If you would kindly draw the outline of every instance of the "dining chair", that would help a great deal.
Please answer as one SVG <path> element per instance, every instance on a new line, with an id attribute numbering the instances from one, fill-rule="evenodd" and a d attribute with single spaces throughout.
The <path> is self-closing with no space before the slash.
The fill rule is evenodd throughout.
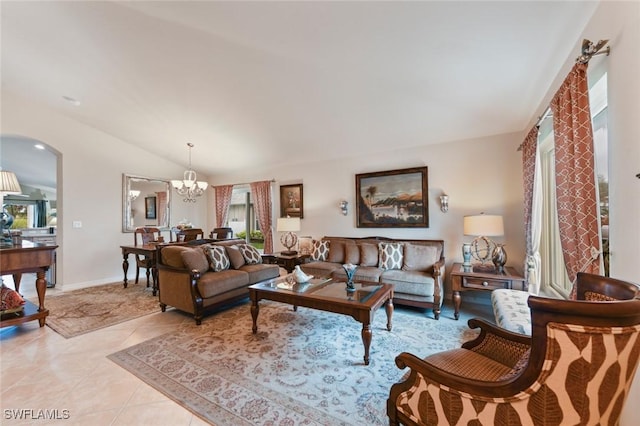
<path id="1" fill-rule="evenodd" d="M 210 234 L 210 238 L 221 239 L 229 239 L 233 238 L 233 229 L 229 227 L 222 227 L 218 228 L 214 228 L 212 232 Z"/>
<path id="2" fill-rule="evenodd" d="M 160 229 L 153 227 L 139 227 L 134 230 L 134 246 L 142 245 L 146 245 L 152 242 L 158 241 L 161 235 Z M 153 259 L 143 255 L 136 254 L 136 272 L 135 283 L 138 283 L 139 279 L 139 273 L 141 268 L 146 268 L 147 286 L 148 288 L 150 284 L 150 280 L 151 270 L 153 266 Z M 153 281 L 153 276 L 151 278 Z"/>

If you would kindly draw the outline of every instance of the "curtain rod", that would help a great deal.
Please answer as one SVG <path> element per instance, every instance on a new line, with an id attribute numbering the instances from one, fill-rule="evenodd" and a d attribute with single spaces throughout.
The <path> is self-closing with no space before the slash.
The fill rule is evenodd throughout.
<path id="1" fill-rule="evenodd" d="M 594 56 L 605 54 L 605 55 L 609 56 L 611 50 L 609 45 L 603 50 L 603 48 L 609 40 L 600 40 L 595 44 L 587 39 L 583 39 L 581 50 L 581 55 L 575 61 L 579 63 L 588 63 L 590 59 Z M 552 116 L 552 112 L 550 107 L 547 107 L 543 113 L 539 116 L 535 126 L 539 127 L 542 122 L 547 118 Z M 524 142 L 518 146 L 517 151 L 521 151 Z"/>
<path id="2" fill-rule="evenodd" d="M 231 185 L 236 186 L 244 185 L 248 185 L 254 182 L 256 182 L 260 182 L 258 181 L 253 181 L 253 182 L 249 182 L 237 183 L 229 184 Z M 272 183 L 276 182 L 275 178 L 273 178 L 268 181 Z M 212 187 L 219 186 L 224 186 L 222 185 L 212 185 Z M 226 184 L 226 185 L 230 185 L 228 184 Z"/>

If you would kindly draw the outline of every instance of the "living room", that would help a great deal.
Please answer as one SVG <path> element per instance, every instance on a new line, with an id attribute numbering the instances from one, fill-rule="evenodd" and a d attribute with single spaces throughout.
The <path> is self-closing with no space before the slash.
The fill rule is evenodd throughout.
<path id="1" fill-rule="evenodd" d="M 636 125 L 640 103 L 638 44 L 638 4 L 633 2 L 600 2 L 584 29 L 570 43 L 570 48 L 560 53 L 565 60 L 561 68 L 553 72 L 539 104 L 532 107 L 527 122 L 513 133 L 472 135 L 452 140 L 430 141 L 428 117 L 421 117 L 424 143 L 397 148 L 394 141 L 404 135 L 389 131 L 389 150 L 369 153 L 363 141 L 358 152 L 322 161 L 314 160 L 323 147 L 318 145 L 300 145 L 297 155 L 303 159 L 295 163 L 287 161 L 294 154 L 280 153 L 280 162 L 259 163 L 247 169 L 220 168 L 208 174 L 196 167 L 199 179 L 214 185 L 275 179 L 277 185 L 300 183 L 304 185 L 305 216 L 300 234 L 318 238 L 327 235 L 370 236 L 372 230 L 356 228 L 353 208 L 355 197 L 354 174 L 418 166 L 429 166 L 429 227 L 420 229 L 379 229 L 374 234 L 399 238 L 444 239 L 447 266 L 462 259 L 460 249 L 465 239 L 462 228 L 463 216 L 483 212 L 503 215 L 505 223 L 505 242 L 510 264 L 522 268 L 525 253 L 521 155 L 517 148 L 546 106 L 578 54 L 582 39 L 610 39 L 611 56 L 597 59 L 606 65 L 609 78 L 610 179 L 612 276 L 638 282 L 634 249 L 639 239 L 640 195 L 637 180 L 640 132 Z M 62 291 L 122 280 L 122 261 L 118 247 L 132 242 L 131 234 L 121 232 L 122 173 L 170 179 L 179 178 L 186 168 L 185 135 L 172 135 L 171 139 L 181 156 L 172 158 L 149 151 L 63 113 L 65 108 L 76 114 L 71 104 L 61 109 L 32 100 L 28 89 L 8 88 L 2 85 L 2 135 L 17 135 L 45 143 L 59 154 L 58 185 L 58 281 Z M 195 203 L 183 203 L 179 197 L 172 197 L 172 225 L 184 218 L 208 231 L 214 228 L 213 194 L 211 190 Z M 449 211 L 444 213 L 439 210 L 439 195 L 449 194 Z M 351 201 L 349 215 L 341 215 L 338 204 L 343 199 Z M 194 156 L 202 157 L 203 144 L 195 141 Z M 639 398 L 639 381 L 636 376 L 632 398 Z M 450 300 L 450 287 L 447 282 L 445 299 Z M 81 228 L 71 227 L 77 220 L 83 224 Z M 322 128 L 322 120 L 312 125 Z M 365 139 L 369 136 L 365 131 L 359 138 Z M 631 424 L 631 415 L 627 413 L 627 424 Z M 454 119 L 449 126 L 460 126 Z M 489 45 L 488 50 L 500 48 Z"/>

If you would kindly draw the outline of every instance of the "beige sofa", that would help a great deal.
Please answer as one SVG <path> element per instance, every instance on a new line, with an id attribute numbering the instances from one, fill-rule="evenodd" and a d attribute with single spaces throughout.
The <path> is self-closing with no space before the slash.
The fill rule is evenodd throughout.
<path id="1" fill-rule="evenodd" d="M 320 240 L 314 242 L 314 250 L 309 261 L 300 266 L 304 272 L 319 277 L 331 276 L 332 278 L 346 280 L 346 274 L 342 267 L 346 262 L 359 265 L 355 275 L 355 281 L 380 282 L 394 285 L 394 303 L 433 309 L 435 319 L 439 319 L 443 298 L 443 280 L 445 269 L 444 240 L 436 240 L 393 239 L 380 237 L 352 238 L 344 237 L 324 237 Z M 397 254 L 401 257 L 391 269 L 389 264 L 381 265 L 381 244 L 398 244 L 401 248 Z"/>
<path id="2" fill-rule="evenodd" d="M 171 244 L 159 246 L 157 255 L 158 283 L 160 307 L 164 313 L 167 306 L 172 306 L 182 311 L 193 314 L 196 324 L 200 325 L 205 312 L 229 303 L 249 297 L 248 286 L 263 281 L 279 277 L 279 269 L 277 265 L 263 264 L 259 255 L 260 260 L 253 258 L 249 264 L 239 249 L 246 242 L 240 239 L 217 241 L 204 239 L 181 244 Z M 210 246 L 222 247 L 222 252 L 215 248 L 212 256 L 216 259 L 213 264 Z M 226 269 L 224 263 L 224 254 L 228 263 Z M 212 269 L 212 263 L 217 270 Z"/>

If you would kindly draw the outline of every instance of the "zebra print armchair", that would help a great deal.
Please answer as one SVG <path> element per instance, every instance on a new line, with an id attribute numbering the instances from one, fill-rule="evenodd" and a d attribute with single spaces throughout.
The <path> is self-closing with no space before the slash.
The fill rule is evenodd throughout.
<path id="1" fill-rule="evenodd" d="M 532 320 L 532 336 L 516 334 L 479 319 L 469 320 L 470 328 L 480 328 L 480 335 L 460 348 L 435 354 L 422 359 L 408 353 L 402 353 L 395 359 L 399 369 L 410 368 L 403 381 L 392 386 L 387 404 L 390 425 L 503 424 L 549 425 L 572 424 L 617 424 L 638 364 L 640 355 L 640 292 L 635 284 L 589 274 L 579 274 L 577 281 L 578 300 L 562 300 L 532 296 L 528 299 Z"/>

